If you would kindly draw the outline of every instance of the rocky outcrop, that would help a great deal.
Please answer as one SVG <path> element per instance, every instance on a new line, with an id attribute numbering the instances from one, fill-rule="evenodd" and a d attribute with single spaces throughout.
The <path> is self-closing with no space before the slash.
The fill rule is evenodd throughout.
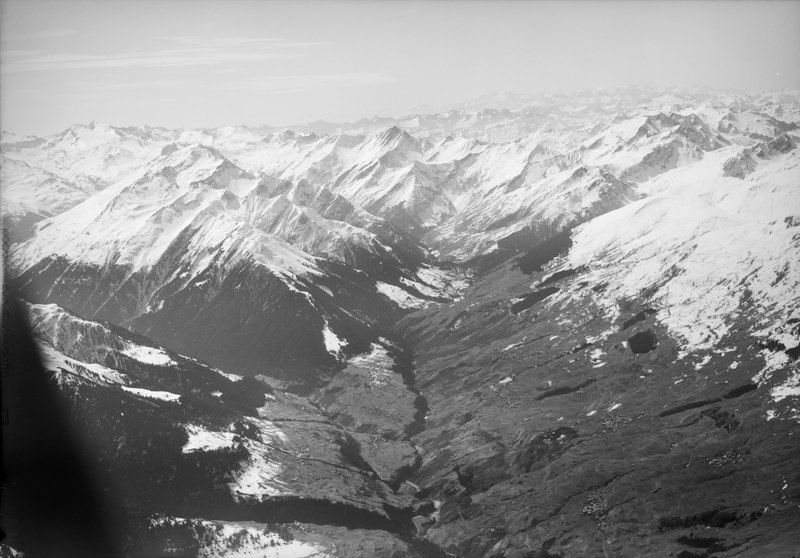
<path id="1" fill-rule="evenodd" d="M 783 133 L 767 141 L 760 142 L 743 150 L 738 154 L 725 162 L 723 167 L 725 175 L 742 179 L 748 175 L 756 169 L 760 160 L 769 159 L 777 155 L 787 153 L 796 148 L 796 143 L 787 133 Z"/>

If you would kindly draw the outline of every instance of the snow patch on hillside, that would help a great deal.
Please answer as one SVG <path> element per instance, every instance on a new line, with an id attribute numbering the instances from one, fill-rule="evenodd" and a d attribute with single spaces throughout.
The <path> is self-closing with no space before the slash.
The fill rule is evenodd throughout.
<path id="1" fill-rule="evenodd" d="M 779 402 L 789 397 L 800 397 L 800 372 L 797 372 L 791 376 L 784 382 L 781 385 L 777 386 L 771 390 L 771 396 L 775 402 Z"/>
<path id="2" fill-rule="evenodd" d="M 258 429 L 260 433 L 261 440 L 266 443 L 271 441 L 277 443 L 282 443 L 287 441 L 287 435 L 277 426 L 271 421 L 262 417 L 269 412 L 265 407 L 262 407 L 258 409 L 259 417 L 258 419 L 252 418 L 247 420 Z"/>
<path id="3" fill-rule="evenodd" d="M 798 149 L 766 165 L 743 180 L 722 176 L 722 164 L 736 148 L 718 150 L 698 163 L 664 173 L 642 187 L 651 196 L 592 220 L 577 229 L 565 267 L 588 266 L 587 280 L 594 284 L 608 284 L 603 296 L 607 313 L 616 316 L 618 300 L 640 300 L 651 289 L 650 303 L 658 309 L 658 319 L 683 339 L 690 350 L 711 348 L 727 333 L 730 320 L 746 297 L 757 308 L 764 327 L 784 322 L 800 289 L 800 267 L 797 262 L 797 248 L 793 230 L 785 221 L 800 205 L 800 170 Z"/>
<path id="4" fill-rule="evenodd" d="M 264 455 L 264 451 L 253 451 L 249 444 L 250 457 L 236 475 L 234 481 L 229 485 L 234 497 L 254 498 L 260 500 L 270 496 L 278 496 L 291 494 L 284 482 L 277 479 L 283 468 L 279 463 L 270 460 Z"/>
<path id="5" fill-rule="evenodd" d="M 352 366 L 367 370 L 370 376 L 369 382 L 371 387 L 379 387 L 388 384 L 390 379 L 393 375 L 394 362 L 385 347 L 379 344 L 372 343 L 370 347 L 370 352 L 349 359 L 347 363 L 348 367 Z"/>
<path id="6" fill-rule="evenodd" d="M 162 516 L 157 516 L 150 519 L 152 525 L 161 529 L 170 526 L 190 527 L 191 531 L 202 533 L 198 541 L 197 556 L 204 558 L 324 558 L 330 556 L 324 546 L 293 540 L 287 540 L 278 532 L 271 531 L 263 524 L 252 522 L 230 522 L 226 521 Z"/>
<path id="7" fill-rule="evenodd" d="M 446 270 L 430 266 L 422 266 L 417 270 L 416 274 L 419 279 L 437 291 L 439 295 L 454 300 L 458 300 L 462 297 L 463 293 L 469 286 L 469 280 L 468 275 L 455 270 Z"/>
<path id="8" fill-rule="evenodd" d="M 126 376 L 116 370 L 94 363 L 88 363 L 79 361 L 66 356 L 48 344 L 40 340 L 38 342 L 41 358 L 42 356 L 44 366 L 49 370 L 59 373 L 63 370 L 94 382 L 116 385 L 125 385 L 128 381 Z"/>
<path id="9" fill-rule="evenodd" d="M 226 373 L 217 369 L 214 369 L 215 371 L 232 382 L 237 382 L 242 380 L 244 378 L 241 376 L 229 373 Z"/>
<path id="10" fill-rule="evenodd" d="M 30 314 L 32 325 L 35 326 L 41 322 L 48 322 L 52 321 L 59 322 L 63 320 L 68 323 L 75 323 L 83 327 L 99 330 L 105 333 L 110 333 L 110 331 L 104 324 L 83 319 L 72 314 L 56 304 L 33 304 L 25 302 L 26 306 Z"/>
<path id="11" fill-rule="evenodd" d="M 125 386 L 121 386 L 123 390 L 138 396 L 146 398 L 170 402 L 178 402 L 181 396 L 177 394 L 165 391 L 158 391 L 141 388 L 136 388 Z"/>
<path id="12" fill-rule="evenodd" d="M 233 432 L 210 431 L 198 425 L 188 424 L 184 426 L 188 436 L 188 440 L 182 449 L 182 453 L 190 453 L 198 451 L 213 451 L 223 449 L 227 449 L 233 446 L 235 437 Z"/>
<path id="13" fill-rule="evenodd" d="M 278 533 L 268 532 L 261 526 L 231 522 L 214 521 L 220 529 L 215 537 L 201 547 L 199 556 L 210 558 L 323 558 L 329 555 L 324 551 L 324 547 L 294 540 L 288 541 L 282 539 Z M 234 540 L 238 541 L 236 545 L 230 544 Z"/>
<path id="14" fill-rule="evenodd" d="M 142 363 L 163 366 L 168 366 L 176 364 L 168 355 L 164 350 L 156 348 L 133 344 L 129 344 L 127 348 L 122 353 Z"/>
<path id="15" fill-rule="evenodd" d="M 328 321 L 325 319 L 323 331 L 323 338 L 326 350 L 331 354 L 337 358 L 341 355 L 341 351 L 347 344 L 346 340 L 339 338 L 330 328 Z"/>
<path id="16" fill-rule="evenodd" d="M 269 458 L 275 451 L 275 447 L 283 447 L 288 438 L 284 432 L 264 416 L 269 414 L 268 405 L 258 409 L 259 418 L 247 417 L 247 422 L 259 430 L 258 440 L 243 437 L 242 441 L 248 452 L 249 456 L 235 476 L 234 481 L 230 483 L 230 490 L 236 499 L 251 498 L 262 500 L 266 497 L 292 494 L 291 488 L 278 478 L 283 469 L 282 464 Z"/>
<path id="17" fill-rule="evenodd" d="M 376 290 L 385 296 L 396 303 L 402 308 L 410 309 L 411 308 L 417 308 L 417 309 L 426 307 L 429 303 L 412 295 L 399 287 L 380 281 L 376 282 Z"/>

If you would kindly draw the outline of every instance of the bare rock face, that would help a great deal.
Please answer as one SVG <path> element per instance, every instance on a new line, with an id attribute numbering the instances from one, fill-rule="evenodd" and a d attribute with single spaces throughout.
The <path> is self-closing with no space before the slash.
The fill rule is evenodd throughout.
<path id="1" fill-rule="evenodd" d="M 743 150 L 739 154 L 725 162 L 724 167 L 725 175 L 737 178 L 743 178 L 752 172 L 756 169 L 760 160 L 770 159 L 776 155 L 787 153 L 796 148 L 796 143 L 787 133 L 783 133 L 771 139 L 758 143 Z"/>

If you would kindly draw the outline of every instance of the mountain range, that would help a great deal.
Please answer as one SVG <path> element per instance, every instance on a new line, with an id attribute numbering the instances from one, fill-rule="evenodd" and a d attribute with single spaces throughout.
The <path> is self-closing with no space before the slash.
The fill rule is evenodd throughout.
<path id="1" fill-rule="evenodd" d="M 281 130 L 241 126 L 189 130 L 90 123 L 43 138 L 2 134 L 2 214 L 11 237 L 5 276 L 20 294 L 47 374 L 74 408 L 71 418 L 109 479 L 98 481 L 126 509 L 124 556 L 428 556 L 499 557 L 792 555 L 800 543 L 795 527 L 800 519 L 800 364 L 800 92 L 659 92 L 630 88 L 559 95 L 496 94 L 438 112 L 337 124 L 321 122 Z M 23 527 L 12 526 L 6 551 L 25 550 Z"/>

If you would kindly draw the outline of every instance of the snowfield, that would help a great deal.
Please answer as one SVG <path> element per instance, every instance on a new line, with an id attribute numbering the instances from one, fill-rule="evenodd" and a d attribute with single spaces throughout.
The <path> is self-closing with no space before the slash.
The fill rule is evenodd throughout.
<path id="1" fill-rule="evenodd" d="M 367 370 L 369 374 L 370 387 L 379 387 L 386 384 L 391 377 L 395 374 L 393 370 L 394 365 L 394 361 L 387 351 L 385 347 L 379 344 L 373 343 L 370 348 L 370 352 L 352 358 L 347 361 L 348 366 L 355 366 Z"/>
<path id="2" fill-rule="evenodd" d="M 331 329 L 327 321 L 325 321 L 325 325 L 323 331 L 323 338 L 326 350 L 337 358 L 339 357 L 342 349 L 347 345 L 346 341 L 338 337 Z"/>
<path id="3" fill-rule="evenodd" d="M 429 303 L 428 301 L 415 297 L 402 288 L 380 281 L 376 282 L 376 290 L 396 303 L 402 308 L 410 309 L 413 308 L 425 308 Z"/>
<path id="4" fill-rule="evenodd" d="M 235 498 L 251 498 L 259 500 L 274 496 L 289 495 L 293 493 L 279 477 L 283 469 L 279 463 L 271 461 L 260 452 L 252 452 L 249 460 L 245 461 L 243 467 L 236 475 L 234 481 L 230 484 L 231 490 Z"/>
<path id="5" fill-rule="evenodd" d="M 183 453 L 189 453 L 197 451 L 213 451 L 232 447 L 234 443 L 235 434 L 231 432 L 210 431 L 200 426 L 188 424 L 184 426 L 189 438 L 182 449 Z"/>
<path id="6" fill-rule="evenodd" d="M 129 380 L 125 375 L 117 371 L 98 364 L 82 362 L 66 356 L 49 345 L 41 343 L 39 347 L 44 366 L 48 369 L 56 372 L 60 374 L 71 374 L 78 377 L 103 384 L 124 386 Z M 64 378 L 64 381 L 70 382 L 70 378 Z"/>
<path id="7" fill-rule="evenodd" d="M 597 218 L 577 229 L 573 237 L 574 245 L 564 263 L 565 267 L 587 266 L 589 279 L 595 284 L 609 283 L 604 295 L 609 313 L 616 313 L 618 301 L 635 299 L 649 288 L 658 288 L 652 300 L 659 312 L 659 319 L 685 340 L 687 350 L 711 348 L 728 332 L 729 317 L 742 309 L 746 299 L 765 334 L 780 335 L 770 324 L 779 324 L 797 316 L 797 308 L 784 303 L 795 298 L 800 286 L 797 230 L 787 224 L 800 206 L 800 153 L 796 149 L 767 163 L 743 180 L 724 176 L 722 165 L 738 148 L 728 148 L 708 156 L 702 161 L 663 174 L 642 186 L 648 197 Z"/>
<path id="8" fill-rule="evenodd" d="M 167 354 L 166 352 L 160 349 L 138 345 L 129 345 L 127 349 L 123 353 L 141 362 L 154 365 L 165 366 L 174 365 L 175 363 Z"/>
<path id="9" fill-rule="evenodd" d="M 269 531 L 263 525 L 250 522 L 232 522 L 213 520 L 160 516 L 151 519 L 152 525 L 158 527 L 169 526 L 191 525 L 205 533 L 197 556 L 212 558 L 325 558 L 330 555 L 323 546 L 294 540 L 287 540 L 278 532 Z"/>
<path id="10" fill-rule="evenodd" d="M 138 396 L 141 397 L 169 402 L 179 402 L 180 395 L 165 391 L 161 391 L 130 387 L 126 386 L 120 386 L 123 390 Z"/>

